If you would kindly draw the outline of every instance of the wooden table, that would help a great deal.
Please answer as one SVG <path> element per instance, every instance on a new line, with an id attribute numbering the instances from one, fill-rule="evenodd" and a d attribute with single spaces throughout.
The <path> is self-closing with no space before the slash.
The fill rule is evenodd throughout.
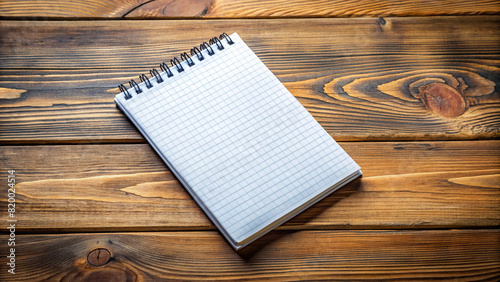
<path id="1" fill-rule="evenodd" d="M 5 1 L 0 2 L 0 157 L 3 191 L 1 197 L 0 280 L 23 280 L 106 281 L 276 279 L 281 280 L 329 279 L 334 280 L 395 279 L 500 280 L 500 94 L 500 5 L 498 1 L 367 1 L 228 1 L 138 1 L 95 0 L 91 1 Z M 112 101 L 119 85 L 221 32 L 238 32 L 258 56 L 337 141 L 361 166 L 365 175 L 244 249 L 235 253 L 147 143 Z M 8 170 L 15 170 L 15 212 L 8 218 Z M 8 272 L 9 237 L 15 236 L 15 275 Z M 15 223 L 15 232 L 5 228 Z"/>

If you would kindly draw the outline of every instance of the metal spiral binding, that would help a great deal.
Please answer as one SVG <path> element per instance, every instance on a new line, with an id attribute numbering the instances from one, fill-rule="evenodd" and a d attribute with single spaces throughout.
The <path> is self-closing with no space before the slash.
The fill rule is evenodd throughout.
<path id="1" fill-rule="evenodd" d="M 131 98 L 132 98 L 132 97 L 126 88 L 123 84 L 121 84 L 117 87 L 119 87 L 120 92 L 123 92 L 125 97 L 126 100 L 127 98 L 127 100 Z"/>
<path id="2" fill-rule="evenodd" d="M 168 78 L 172 77 L 173 75 L 173 74 L 170 69 L 166 63 L 162 62 L 160 65 L 160 69 L 164 72 L 166 72 Z"/>
<path id="3" fill-rule="evenodd" d="M 142 93 L 142 89 L 139 86 L 134 80 L 130 80 L 130 83 L 129 81 L 130 86 L 134 88 L 137 94 Z"/>
<path id="4" fill-rule="evenodd" d="M 192 57 L 196 55 L 199 61 L 203 61 L 204 59 L 204 57 L 200 50 L 196 47 L 192 48 L 190 52 Z"/>
<path id="5" fill-rule="evenodd" d="M 186 52 L 185 52 L 181 54 L 181 60 L 183 60 L 187 62 L 189 67 L 193 66 L 194 65 L 196 64 L 194 62 Z"/>
<path id="6" fill-rule="evenodd" d="M 146 86 L 148 89 L 152 87 L 153 87 L 153 86 L 149 79 L 145 74 L 141 74 L 140 77 L 141 82 L 143 82 Z"/>
<path id="7" fill-rule="evenodd" d="M 156 78 L 157 83 L 162 83 L 164 80 L 163 79 L 157 70 L 153 68 L 150 72 L 151 76 Z"/>
<path id="8" fill-rule="evenodd" d="M 184 69 L 180 63 L 180 61 L 176 58 L 178 57 L 173 57 L 175 58 L 170 61 L 173 68 L 175 66 L 179 74 L 180 73 L 184 71 Z"/>
<path id="9" fill-rule="evenodd" d="M 209 44 L 214 45 L 212 44 L 216 44 L 218 49 L 221 50 L 225 49 L 224 48 L 223 44 L 220 41 L 217 37 L 213 37 L 213 38 L 209 40 Z"/>
<path id="10" fill-rule="evenodd" d="M 218 50 L 221 51 L 225 49 L 224 44 L 223 46 L 224 38 L 228 45 L 233 45 L 234 41 L 224 32 L 218 37 L 214 37 L 209 40 L 209 43 L 203 42 L 199 47 L 193 47 L 190 51 L 191 56 L 187 52 L 183 52 L 180 56 L 180 61 L 176 56 L 170 61 L 171 67 L 175 67 L 178 73 L 186 71 L 180 62 L 185 61 L 190 68 L 195 65 L 193 58 L 195 58 L 200 62 L 204 60 L 205 58 L 202 53 L 203 50 L 207 50 L 208 55 L 211 56 L 215 54 L 215 52 L 211 45 L 216 45 Z M 146 74 L 142 74 L 139 76 L 141 83 L 149 89 L 155 86 L 150 82 L 150 78 L 154 78 L 158 84 L 164 82 L 164 79 L 157 69 L 154 68 L 150 70 L 150 77 L 149 79 Z M 166 63 L 162 62 L 160 65 L 160 70 L 166 74 L 166 78 L 174 77 L 174 74 Z M 128 82 L 130 86 L 129 90 L 133 89 L 137 95 L 143 92 L 143 89 L 133 79 Z M 130 99 L 133 97 L 124 85 L 121 84 L 118 86 L 121 93 L 123 93 L 126 100 Z"/>

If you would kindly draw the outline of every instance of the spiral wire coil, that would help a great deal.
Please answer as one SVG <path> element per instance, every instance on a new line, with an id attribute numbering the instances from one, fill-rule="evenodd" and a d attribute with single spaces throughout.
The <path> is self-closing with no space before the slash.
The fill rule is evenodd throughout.
<path id="1" fill-rule="evenodd" d="M 170 60 L 171 67 L 180 73 L 186 70 L 182 65 L 181 62 L 185 61 L 190 68 L 195 65 L 194 57 L 200 62 L 206 58 L 201 52 L 206 49 L 209 56 L 213 56 L 215 53 L 213 45 L 220 51 L 224 50 L 224 44 L 223 46 L 224 38 L 228 45 L 233 45 L 234 41 L 224 32 L 218 37 L 214 37 L 209 40 L 209 43 L 203 42 L 199 47 L 193 47 L 190 51 L 191 56 L 187 52 L 183 52 L 180 56 L 180 60 L 176 57 Z M 151 79 L 155 79 L 158 84 L 159 84 L 165 81 L 160 73 L 157 69 L 154 68 L 150 70 L 150 78 L 148 78 L 146 74 L 142 74 L 138 77 L 147 89 L 154 87 L 150 80 Z M 120 92 L 124 94 L 125 99 L 127 100 L 133 97 L 128 90 L 132 90 L 137 94 L 141 94 L 143 90 L 138 83 L 133 80 L 129 81 L 130 88 L 128 89 L 121 83 L 118 87 Z M 166 63 L 162 62 L 160 65 L 160 69 L 166 76 L 166 78 L 170 78 L 174 76 L 174 73 Z"/>

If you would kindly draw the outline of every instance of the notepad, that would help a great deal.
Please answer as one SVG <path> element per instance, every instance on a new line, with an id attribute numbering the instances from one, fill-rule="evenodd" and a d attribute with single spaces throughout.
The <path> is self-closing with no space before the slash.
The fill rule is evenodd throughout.
<path id="1" fill-rule="evenodd" d="M 134 124 L 232 246 L 236 249 L 242 248 L 355 178 L 361 175 L 360 167 L 332 138 L 252 51 L 236 33 L 229 36 L 225 33 L 192 49 L 191 56 L 183 52 L 181 60 L 174 58 L 170 65 L 163 63 L 160 70 L 151 70 L 150 76 L 141 75 L 141 83 L 130 81 L 130 88 L 119 86 L 122 92 L 115 97 L 115 102 Z"/>

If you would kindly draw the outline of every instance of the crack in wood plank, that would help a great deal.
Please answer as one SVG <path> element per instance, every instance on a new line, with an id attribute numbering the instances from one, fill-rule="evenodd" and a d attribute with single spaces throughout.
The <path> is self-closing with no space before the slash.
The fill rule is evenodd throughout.
<path id="1" fill-rule="evenodd" d="M 191 199 L 185 190 L 177 180 L 163 180 L 164 176 L 171 173 L 170 172 L 160 172 L 140 173 L 121 175 L 105 175 L 88 177 L 71 179 L 47 179 L 22 182 L 16 184 L 16 194 L 24 196 L 33 199 L 42 199 L 61 200 L 65 199 L 80 200 L 89 200 L 101 202 L 123 202 L 130 203 L 151 202 L 151 200 L 140 199 L 142 198 L 185 199 Z M 122 193 L 102 188 L 113 184 L 120 186 L 127 186 L 123 188 L 116 188 L 124 193 Z M 126 194 L 131 194 L 139 197 L 132 197 Z M 72 187 L 72 189 L 67 189 L 67 187 Z"/>
<path id="2" fill-rule="evenodd" d="M 134 11 L 143 6 L 152 2 L 158 1 L 156 0 L 150 0 L 145 2 L 144 2 L 132 8 L 124 13 L 121 17 L 124 18 L 129 14 Z"/>
<path id="3" fill-rule="evenodd" d="M 488 188 L 500 188 L 500 174 L 496 174 L 494 175 L 487 175 L 473 176 L 465 177 L 451 178 L 447 180 L 451 182 L 462 185 L 469 186 L 474 186 Z"/>

